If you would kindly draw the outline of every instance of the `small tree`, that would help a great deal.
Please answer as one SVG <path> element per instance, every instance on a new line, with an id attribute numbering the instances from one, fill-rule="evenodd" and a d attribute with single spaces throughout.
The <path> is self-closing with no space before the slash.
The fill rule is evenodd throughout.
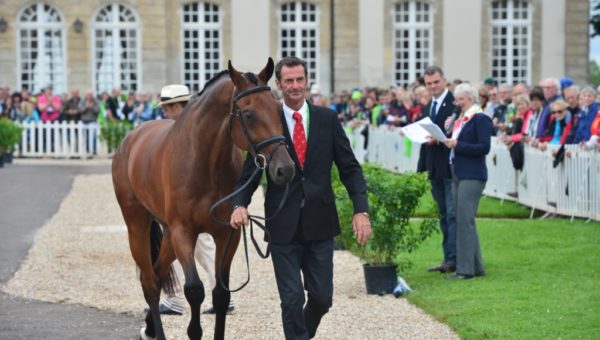
<path id="1" fill-rule="evenodd" d="M 12 121 L 8 119 L 0 119 L 0 157 L 4 156 L 4 153 L 13 151 L 15 146 L 21 139 L 23 127 Z"/>
<path id="2" fill-rule="evenodd" d="M 405 258 L 405 254 L 412 252 L 437 229 L 437 223 L 434 219 L 426 218 L 419 221 L 416 225 L 410 223 L 410 217 L 414 214 L 422 195 L 429 190 L 430 186 L 425 174 L 409 173 L 399 174 L 393 173 L 375 165 L 363 164 L 363 171 L 367 184 L 370 211 L 373 234 L 370 240 L 362 247 L 355 241 L 351 225 L 353 213 L 353 206 L 336 174 L 332 175 L 334 179 L 334 187 L 342 231 L 338 239 L 349 250 L 366 263 L 373 264 L 397 264 L 400 270 L 410 266 L 410 262 Z"/>
<path id="3" fill-rule="evenodd" d="M 109 150 L 109 152 L 114 152 L 118 147 L 123 139 L 127 134 L 133 128 L 133 124 L 127 121 L 105 121 L 100 124 L 100 139 L 105 142 L 106 142 Z"/>

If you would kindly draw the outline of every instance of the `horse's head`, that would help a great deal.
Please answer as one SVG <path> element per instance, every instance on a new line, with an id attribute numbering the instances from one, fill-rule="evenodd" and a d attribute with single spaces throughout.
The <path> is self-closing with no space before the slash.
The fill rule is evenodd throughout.
<path id="1" fill-rule="evenodd" d="M 280 104 L 271 92 L 267 83 L 274 71 L 273 59 L 269 58 L 266 67 L 257 75 L 249 73 L 242 74 L 233 67 L 230 60 L 228 67 L 230 77 L 235 87 L 232 111 L 233 117 L 231 133 L 235 144 L 239 147 L 251 153 L 255 159 L 256 165 L 260 167 L 268 167 L 270 177 L 276 184 L 284 184 L 290 182 L 295 174 L 294 163 L 288 152 L 283 135 L 283 129 L 280 110 Z"/>

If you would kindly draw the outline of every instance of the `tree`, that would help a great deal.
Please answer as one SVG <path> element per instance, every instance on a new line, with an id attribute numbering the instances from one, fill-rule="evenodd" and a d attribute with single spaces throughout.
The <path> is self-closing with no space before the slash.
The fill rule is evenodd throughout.
<path id="1" fill-rule="evenodd" d="M 600 67 L 595 60 L 590 60 L 589 67 L 589 69 L 590 83 L 594 85 L 595 86 L 599 86 L 600 84 Z"/>
<path id="2" fill-rule="evenodd" d="M 591 3 L 593 9 L 591 14 L 592 14 L 590 21 L 590 25 L 592 26 L 593 30 L 592 34 L 591 35 L 592 37 L 599 36 L 600 34 L 600 1 L 598 0 L 593 0 L 592 5 Z"/>

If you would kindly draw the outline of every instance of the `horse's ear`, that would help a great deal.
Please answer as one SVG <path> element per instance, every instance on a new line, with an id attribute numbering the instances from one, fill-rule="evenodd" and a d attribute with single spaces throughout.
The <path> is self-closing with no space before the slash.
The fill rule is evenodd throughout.
<path id="1" fill-rule="evenodd" d="M 273 75 L 274 67 L 274 63 L 273 59 L 269 56 L 267 64 L 263 70 L 258 74 L 259 79 L 260 79 L 266 84 L 272 76 Z"/>
<path id="2" fill-rule="evenodd" d="M 241 81 L 242 77 L 240 72 L 235 69 L 232 65 L 231 60 L 229 60 L 228 63 L 228 69 L 229 75 L 236 87 L 241 84 Z"/>

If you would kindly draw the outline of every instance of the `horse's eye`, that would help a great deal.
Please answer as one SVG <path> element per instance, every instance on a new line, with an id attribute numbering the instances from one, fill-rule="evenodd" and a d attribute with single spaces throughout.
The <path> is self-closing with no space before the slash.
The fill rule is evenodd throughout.
<path id="1" fill-rule="evenodd" d="M 253 121 L 255 118 L 255 113 L 252 111 L 243 111 L 243 118 L 248 121 Z"/>

